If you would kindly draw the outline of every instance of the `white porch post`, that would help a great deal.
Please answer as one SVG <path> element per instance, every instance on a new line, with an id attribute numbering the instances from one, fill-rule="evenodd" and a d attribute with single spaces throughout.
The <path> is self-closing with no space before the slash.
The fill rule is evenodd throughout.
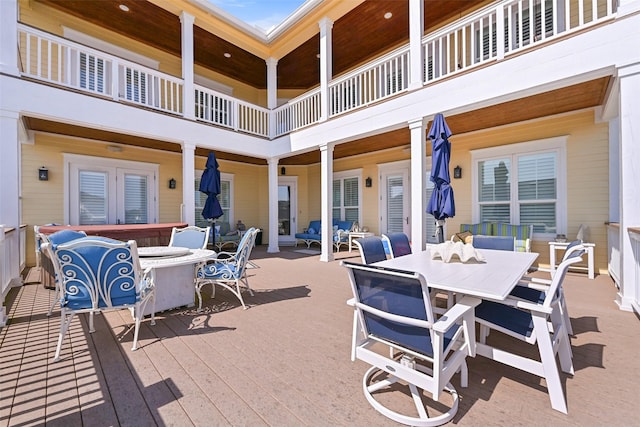
<path id="1" fill-rule="evenodd" d="M 268 159 L 268 182 L 269 200 L 268 207 L 269 229 L 269 243 L 267 251 L 269 253 L 279 253 L 278 232 L 278 159 L 272 159 Z"/>
<path id="2" fill-rule="evenodd" d="M 19 75 L 18 60 L 18 40 L 17 36 L 18 8 L 18 0 L 0 0 L 0 39 L 2 42 L 2 49 L 0 49 L 0 73 L 10 74 L 15 76 Z"/>
<path id="3" fill-rule="evenodd" d="M 421 251 L 425 249 L 426 239 L 426 183 L 425 179 L 426 165 L 426 121 L 423 117 L 408 122 L 410 130 L 411 142 L 411 160 L 410 165 L 411 187 L 411 236 L 412 246 L 414 251 Z"/>
<path id="4" fill-rule="evenodd" d="M 418 89 L 422 87 L 423 71 L 423 51 L 421 42 L 424 32 L 424 2 L 421 0 L 409 0 L 409 26 L 410 48 L 410 69 L 408 90 Z"/>
<path id="5" fill-rule="evenodd" d="M 181 26 L 182 76 L 184 85 L 183 96 L 183 116 L 188 119 L 195 120 L 195 103 L 194 80 L 194 47 L 193 26 L 195 17 L 183 11 L 180 16 Z"/>
<path id="6" fill-rule="evenodd" d="M 272 57 L 266 59 L 267 71 L 267 109 L 274 110 L 277 106 L 277 66 L 278 60 Z M 276 118 L 274 113 L 272 110 L 269 115 L 269 135 L 273 138 L 276 134 Z"/>
<path id="7" fill-rule="evenodd" d="M 620 287 L 616 302 L 622 310 L 631 311 L 634 305 L 638 307 L 640 285 L 637 282 L 636 268 L 640 260 L 634 257 L 633 243 L 627 230 L 630 227 L 638 227 L 640 223 L 640 199 L 637 188 L 640 181 L 640 145 L 634 140 L 640 133 L 640 80 L 640 62 L 618 68 L 619 86 L 619 124 L 620 186 Z"/>
<path id="8" fill-rule="evenodd" d="M 333 230 L 332 221 L 333 199 L 332 195 L 333 181 L 333 158 L 334 144 L 323 144 L 320 146 L 321 156 L 321 225 L 322 230 L 321 237 L 321 252 L 320 261 L 328 262 L 334 260 L 333 249 Z"/>
<path id="9" fill-rule="evenodd" d="M 194 188 L 195 176 L 195 144 L 187 142 L 182 142 L 182 176 L 183 184 L 182 188 L 183 192 L 182 199 L 183 199 L 181 217 L 182 221 L 187 223 L 190 225 L 195 225 L 195 192 Z"/>
<path id="10" fill-rule="evenodd" d="M 326 121 L 329 117 L 329 106 L 330 102 L 329 83 L 332 78 L 332 33 L 333 21 L 328 18 L 324 18 L 319 21 L 320 31 L 320 90 L 321 108 L 320 121 Z"/>
<path id="11" fill-rule="evenodd" d="M 617 8 L 618 18 L 623 16 L 638 12 L 640 11 L 640 0 L 618 0 L 618 10 Z"/>

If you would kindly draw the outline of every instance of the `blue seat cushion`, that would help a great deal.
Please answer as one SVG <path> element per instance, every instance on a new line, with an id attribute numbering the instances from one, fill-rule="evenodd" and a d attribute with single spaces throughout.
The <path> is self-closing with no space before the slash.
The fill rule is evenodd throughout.
<path id="1" fill-rule="evenodd" d="M 530 337 L 533 330 L 533 322 L 531 314 L 513 307 L 491 301 L 484 301 L 477 306 L 475 312 L 476 318 L 481 319 L 523 336 Z"/>
<path id="2" fill-rule="evenodd" d="M 197 278 L 214 279 L 232 279 L 236 278 L 236 265 L 232 264 L 214 263 L 209 264 L 202 269 L 198 270 Z"/>
<path id="3" fill-rule="evenodd" d="M 530 288 L 523 286 L 516 286 L 510 294 L 511 295 L 518 298 L 538 304 L 543 304 L 546 296 L 546 292 L 535 289 Z"/>

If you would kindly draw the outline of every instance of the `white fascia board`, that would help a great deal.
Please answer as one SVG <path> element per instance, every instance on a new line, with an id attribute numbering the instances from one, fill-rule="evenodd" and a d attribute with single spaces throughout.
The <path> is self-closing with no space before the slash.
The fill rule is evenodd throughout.
<path id="1" fill-rule="evenodd" d="M 269 140 L 207 125 L 177 117 L 167 115 L 120 103 L 28 81 L 0 75 L 0 92 L 2 96 L 0 103 L 0 109 L 6 109 L 24 115 L 81 126 L 165 141 L 179 144 L 186 141 L 208 149 L 217 149 L 237 154 L 254 156 L 260 158 L 268 158 Z"/>
<path id="2" fill-rule="evenodd" d="M 636 15 L 550 45 L 454 78 L 434 84 L 388 101 L 365 107 L 327 122 L 294 132 L 290 137 L 288 144 L 283 139 L 272 145 L 272 156 L 276 157 L 284 155 L 284 150 L 300 151 L 327 143 L 342 143 L 376 133 L 406 126 L 410 119 L 420 116 L 428 118 L 439 112 L 449 115 L 485 107 L 545 92 L 602 77 L 615 75 L 617 67 L 640 62 L 640 51 L 637 47 L 637 42 L 640 38 L 640 15 Z"/>

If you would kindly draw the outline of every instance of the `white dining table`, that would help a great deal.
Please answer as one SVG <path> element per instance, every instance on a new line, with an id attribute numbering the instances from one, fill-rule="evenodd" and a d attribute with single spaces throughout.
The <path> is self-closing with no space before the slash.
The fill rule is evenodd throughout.
<path id="1" fill-rule="evenodd" d="M 444 291 L 467 295 L 483 299 L 504 300 L 527 272 L 539 255 L 532 252 L 519 252 L 478 249 L 485 259 L 484 262 L 471 261 L 466 263 L 455 261 L 447 263 L 438 258 L 432 259 L 430 247 L 423 251 L 375 263 L 373 265 L 421 273 L 430 287 Z"/>
<path id="2" fill-rule="evenodd" d="M 145 270 L 150 268 L 156 289 L 155 313 L 181 307 L 193 307 L 195 303 L 195 289 L 194 285 L 195 271 L 195 264 L 215 257 L 216 253 L 214 250 L 159 246 L 159 247 L 138 248 L 141 268 Z M 147 305 L 144 314 L 151 314 L 151 305 Z"/>

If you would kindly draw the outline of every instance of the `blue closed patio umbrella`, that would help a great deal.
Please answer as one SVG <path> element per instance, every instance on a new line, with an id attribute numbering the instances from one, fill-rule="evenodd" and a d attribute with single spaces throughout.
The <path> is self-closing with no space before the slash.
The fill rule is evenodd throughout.
<path id="1" fill-rule="evenodd" d="M 428 204 L 427 212 L 434 216 L 437 221 L 437 233 L 439 242 L 444 242 L 443 228 L 445 218 L 455 217 L 455 207 L 453 190 L 450 184 L 449 164 L 451 152 L 451 145 L 448 139 L 452 134 L 442 114 L 438 113 L 435 117 L 427 137 L 432 140 L 432 166 L 430 179 L 434 184 L 434 189 Z"/>
<path id="2" fill-rule="evenodd" d="M 214 153 L 210 152 L 207 159 L 206 166 L 201 178 L 199 190 L 208 196 L 201 215 L 206 219 L 216 219 L 224 215 L 217 196 L 221 193 L 220 174 L 216 157 Z"/>

